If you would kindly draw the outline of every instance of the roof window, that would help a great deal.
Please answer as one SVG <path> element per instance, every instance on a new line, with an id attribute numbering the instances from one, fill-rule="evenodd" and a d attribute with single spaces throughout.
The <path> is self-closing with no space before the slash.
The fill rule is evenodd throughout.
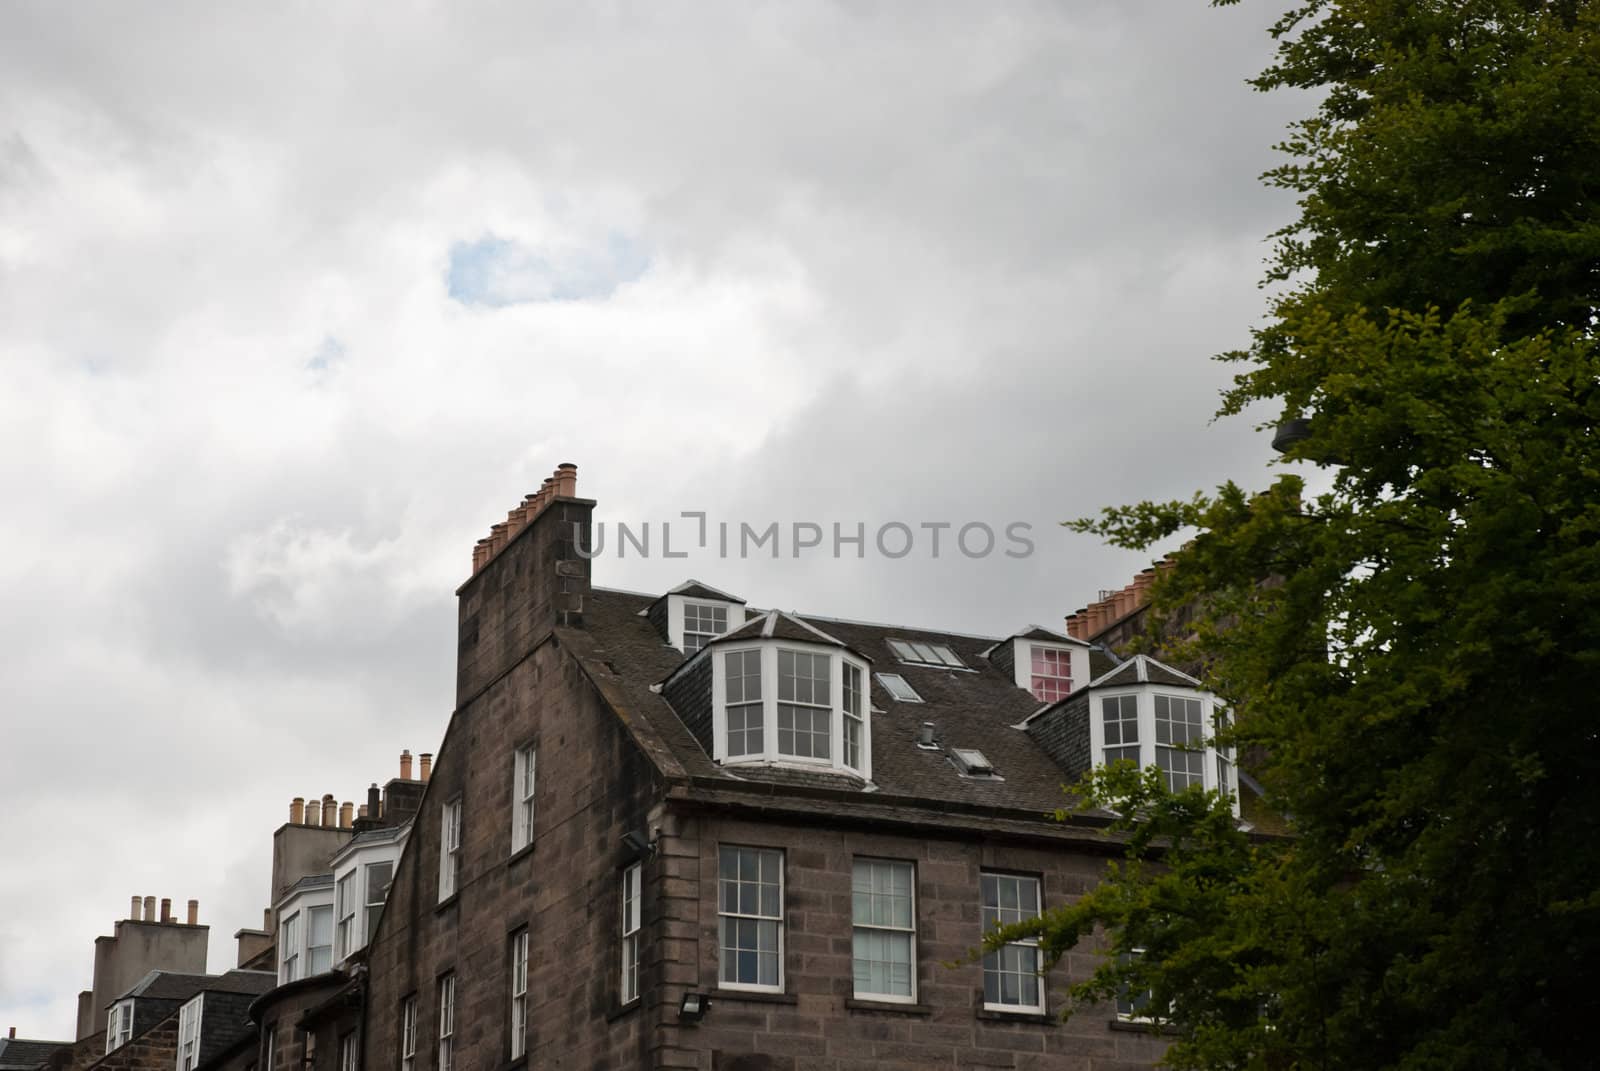
<path id="1" fill-rule="evenodd" d="M 910 702 L 919 703 L 923 702 L 922 698 L 900 674 L 880 673 L 875 674 L 878 681 L 890 694 L 893 699 L 900 702 Z"/>
<path id="2" fill-rule="evenodd" d="M 950 748 L 950 755 L 958 769 L 963 775 L 971 777 L 996 777 L 995 768 L 980 750 L 963 748 Z"/>
<path id="3" fill-rule="evenodd" d="M 903 662 L 943 667 L 968 668 L 948 645 L 896 639 L 888 639 L 887 643 L 899 660 Z"/>

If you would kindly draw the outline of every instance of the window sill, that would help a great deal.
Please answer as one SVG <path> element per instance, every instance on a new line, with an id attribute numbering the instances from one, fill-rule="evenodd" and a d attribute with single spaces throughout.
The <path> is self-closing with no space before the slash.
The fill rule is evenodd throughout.
<path id="1" fill-rule="evenodd" d="M 1145 1034 L 1175 1035 L 1179 1033 L 1177 1027 L 1169 1023 L 1158 1023 L 1153 1020 L 1131 1020 L 1118 1017 L 1109 1020 L 1109 1028 L 1115 1031 L 1129 1032 Z"/>
<path id="2" fill-rule="evenodd" d="M 605 1022 L 610 1023 L 622 1018 L 638 1010 L 642 1005 L 641 997 L 636 997 L 624 1005 L 612 1005 L 605 1017 Z"/>
<path id="3" fill-rule="evenodd" d="M 1057 1025 L 1057 1021 L 1053 1016 L 1033 1010 L 1021 1009 L 1013 1011 L 979 1007 L 975 1014 L 977 1019 L 989 1021 L 1036 1023 L 1046 1025 Z"/>
<path id="4" fill-rule="evenodd" d="M 511 853 L 507 860 L 507 866 L 514 864 L 529 856 L 533 853 L 535 846 L 535 842 L 531 842 Z"/>
<path id="5" fill-rule="evenodd" d="M 457 906 L 460 894 L 458 889 L 458 891 L 438 902 L 434 908 L 434 914 L 441 914 L 448 910 Z"/>
<path id="6" fill-rule="evenodd" d="M 524 1071 L 528 1064 L 528 1057 L 525 1055 L 509 1060 L 501 1065 L 496 1071 Z"/>
<path id="7" fill-rule="evenodd" d="M 844 1002 L 846 1008 L 859 1011 L 881 1012 L 919 1016 L 927 1016 L 932 1014 L 934 1010 L 931 1006 L 921 1004 L 874 1000 L 861 998 L 846 998 Z"/>
<path id="8" fill-rule="evenodd" d="M 717 988 L 710 991 L 707 996 L 714 1001 L 721 1000 L 776 1004 L 795 1005 L 799 1002 L 797 994 L 734 989 Z"/>

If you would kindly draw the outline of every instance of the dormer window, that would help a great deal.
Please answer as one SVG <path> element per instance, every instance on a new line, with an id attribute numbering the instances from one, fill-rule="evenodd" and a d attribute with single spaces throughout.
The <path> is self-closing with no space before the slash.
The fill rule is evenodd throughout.
<path id="1" fill-rule="evenodd" d="M 683 608 L 683 651 L 686 656 L 697 652 L 711 639 L 728 630 L 728 607 L 724 605 L 685 601 Z"/>
<path id="2" fill-rule="evenodd" d="M 1067 650 L 1034 643 L 1030 645 L 1031 691 L 1035 698 L 1042 702 L 1050 703 L 1066 697 L 1072 690 L 1071 653 Z"/>
<path id="3" fill-rule="evenodd" d="M 728 764 L 751 762 L 793 763 L 870 776 L 870 718 L 862 686 L 868 667 L 840 648 L 775 639 L 731 646 L 727 640 L 712 650 L 714 758 Z"/>
<path id="4" fill-rule="evenodd" d="M 968 668 L 948 645 L 935 643 L 888 638 L 887 642 L 891 650 L 900 661 L 915 664 L 954 668 Z"/>
<path id="5" fill-rule="evenodd" d="M 745 604 L 742 599 L 691 579 L 668 592 L 647 608 L 644 614 L 655 626 L 667 643 L 689 657 L 703 649 L 710 640 L 742 625 L 746 620 Z"/>

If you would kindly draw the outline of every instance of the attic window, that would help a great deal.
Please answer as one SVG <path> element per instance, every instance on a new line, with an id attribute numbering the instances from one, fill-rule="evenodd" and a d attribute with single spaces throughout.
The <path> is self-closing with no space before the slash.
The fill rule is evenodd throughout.
<path id="1" fill-rule="evenodd" d="M 951 748 L 950 754 L 958 769 L 963 775 L 971 777 L 995 777 L 994 767 L 979 749 Z"/>
<path id="2" fill-rule="evenodd" d="M 889 673 L 877 673 L 875 675 L 880 684 L 890 693 L 891 697 L 900 702 L 912 702 L 919 703 L 923 702 L 922 698 L 901 675 Z"/>
<path id="3" fill-rule="evenodd" d="M 683 611 L 684 615 L 683 650 L 686 655 L 692 655 L 701 649 L 710 639 L 728 630 L 728 611 L 726 606 L 685 601 Z"/>
<path id="4" fill-rule="evenodd" d="M 967 667 L 948 645 L 894 639 L 890 639 L 886 642 L 900 661 L 910 663 L 959 668 Z"/>

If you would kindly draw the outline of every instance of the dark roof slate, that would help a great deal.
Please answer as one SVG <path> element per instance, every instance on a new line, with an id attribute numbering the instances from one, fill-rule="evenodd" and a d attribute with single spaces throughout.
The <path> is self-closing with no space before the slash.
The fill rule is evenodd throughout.
<path id="1" fill-rule="evenodd" d="M 131 997 L 161 1000 L 186 1000 L 203 991 L 259 995 L 272 988 L 277 983 L 274 972 L 240 970 L 234 969 L 219 975 L 196 974 L 156 970 L 149 973 L 120 999 Z"/>
<path id="2" fill-rule="evenodd" d="M 1064 774 L 1027 733 L 1015 727 L 1041 707 L 1031 694 L 981 656 L 996 640 L 928 630 L 781 614 L 791 632 L 774 632 L 781 637 L 820 642 L 813 629 L 862 656 L 892 663 L 925 701 L 920 703 L 896 703 L 874 678 L 871 683 L 872 789 L 887 799 L 922 801 L 935 808 L 980 806 L 1043 814 L 1062 806 Z M 652 597 L 595 588 L 586 606 L 584 627 L 558 629 L 561 641 L 578 659 L 639 744 L 665 774 L 727 783 L 769 782 L 775 789 L 821 787 L 850 791 L 860 787 L 859 780 L 842 775 L 753 766 L 719 767 L 653 686 L 671 676 L 685 661 L 640 613 L 653 601 Z M 897 663 L 887 645 L 888 637 L 946 644 L 971 668 L 963 670 Z M 980 748 L 992 762 L 1000 778 L 991 780 L 961 777 L 946 756 L 945 747 Z M 941 751 L 919 750 L 914 741 L 923 721 L 933 721 Z M 756 618 L 758 635 L 766 615 Z"/>
<path id="3" fill-rule="evenodd" d="M 72 1043 L 12 1038 L 0 1038 L 0 1071 L 31 1071 L 45 1063 L 55 1054 L 70 1047 Z"/>
<path id="4" fill-rule="evenodd" d="M 1153 683 L 1177 687 L 1195 688 L 1201 686 L 1194 679 L 1176 671 L 1143 654 L 1136 656 L 1089 683 L 1090 688 L 1099 688 L 1111 686 L 1125 686 L 1138 683 Z"/>

